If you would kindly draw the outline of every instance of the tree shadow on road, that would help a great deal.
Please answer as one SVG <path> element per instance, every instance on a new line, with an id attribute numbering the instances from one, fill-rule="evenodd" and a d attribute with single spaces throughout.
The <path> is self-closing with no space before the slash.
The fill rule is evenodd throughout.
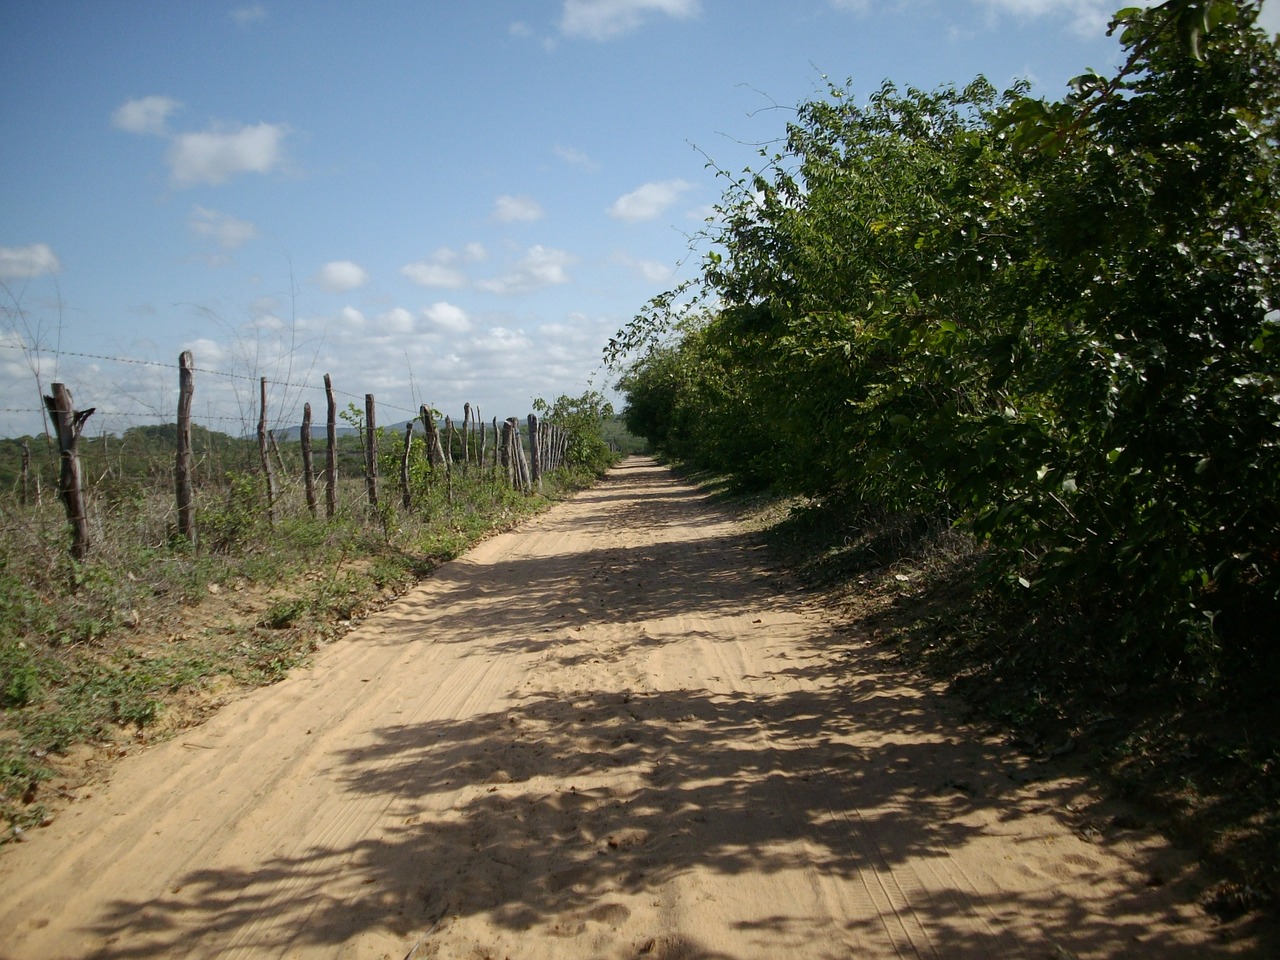
<path id="1" fill-rule="evenodd" d="M 361 928 L 411 933 L 444 916 L 488 915 L 493 923 L 518 933 L 566 916 L 590 919 L 617 898 L 657 889 L 696 868 L 727 876 L 806 870 L 846 879 L 876 875 L 885 885 L 879 910 L 901 909 L 907 891 L 894 891 L 890 869 L 911 861 L 917 874 L 935 877 L 929 897 L 913 891 L 911 910 L 942 957 L 985 957 L 1032 946 L 1012 933 L 1020 918 L 1034 917 L 1041 945 L 1061 942 L 1089 956 L 1205 957 L 1205 953 L 1152 930 L 1179 922 L 1172 906 L 1141 886 L 1131 897 L 1090 896 L 1087 876 L 1097 865 L 1084 846 L 1067 873 L 1035 875 L 1051 861 L 1027 857 L 1028 882 L 1018 893 L 984 893 L 982 878 L 956 873 L 942 885 L 955 853 L 972 844 L 997 844 L 1026 815 L 1064 823 L 1070 816 L 1049 791 L 1033 813 L 1004 800 L 1028 775 L 1024 762 L 1012 762 L 992 744 L 955 750 L 956 730 L 920 696 L 867 682 L 815 692 L 719 695 L 691 689 L 643 696 L 601 690 L 566 698 L 561 690 L 531 693 L 515 708 L 465 719 L 383 727 L 375 744 L 333 757 L 339 788 L 352 801 L 373 797 L 386 802 L 388 828 L 349 845 L 317 846 L 297 855 L 268 858 L 253 873 L 195 870 L 172 896 L 149 904 L 122 897 L 97 929 L 147 934 L 99 953 L 104 958 L 169 956 L 166 928 L 189 929 L 194 914 L 212 931 L 252 927 L 268 916 L 288 943 L 342 943 Z M 768 941 L 811 922 L 804 916 L 741 917 L 740 928 Z M 859 921 L 873 926 L 881 920 L 872 912 Z"/>
<path id="2" fill-rule="evenodd" d="M 1188 960 L 1216 955 L 1177 934 L 1186 919 L 1174 878 L 1181 861 L 1153 847 L 1137 854 L 1137 880 L 1122 886 L 1097 882 L 1113 831 L 1087 835 L 1072 806 L 1076 788 L 957 722 L 932 691 L 891 668 L 874 650 L 839 632 L 805 638 L 763 672 L 718 686 L 697 679 L 680 688 L 646 689 L 610 672 L 623 657 L 676 642 L 724 643 L 713 627 L 724 619 L 749 622 L 775 601 L 779 587 L 761 570 L 755 538 L 723 527 L 724 517 L 656 472 L 639 492 L 648 503 L 606 485 L 580 506 L 603 538 L 623 523 L 650 532 L 640 544 L 451 564 L 438 573 L 433 591 L 393 608 L 384 637 L 362 642 L 406 643 L 405 636 L 430 631 L 431 642 L 467 645 L 474 655 L 534 654 L 553 671 L 599 665 L 595 687 L 524 689 L 498 708 L 457 718 L 385 724 L 368 743 L 338 749 L 325 770 L 341 803 L 381 810 L 379 829 L 352 842 L 319 842 L 308 849 L 264 857 L 254 871 L 196 869 L 159 901 L 121 895 L 89 929 L 114 940 L 95 956 L 105 959 L 175 956 L 193 925 L 215 939 L 233 934 L 264 949 L 345 944 L 365 930 L 412 936 L 450 918 L 482 917 L 510 934 L 626 925 L 635 899 L 699 877 L 773 877 L 801 871 L 815 882 L 854 881 L 866 902 L 822 942 L 824 951 L 846 939 L 882 949 L 962 960 L 1000 956 L 1153 957 Z M 743 914 L 732 925 L 758 956 L 784 948 L 800 951 L 823 922 L 814 912 L 783 904 L 766 916 Z M 690 940 L 663 943 L 656 934 L 635 939 L 637 956 L 724 957 Z M 704 635 L 648 634 L 635 625 L 692 616 Z M 575 643 L 574 633 L 608 629 L 614 645 Z M 987 873 L 1012 862 L 1022 882 L 1000 885 Z M 697 517 L 698 536 L 691 539 L 685 511 Z M 539 528 L 555 535 L 555 519 Z"/>

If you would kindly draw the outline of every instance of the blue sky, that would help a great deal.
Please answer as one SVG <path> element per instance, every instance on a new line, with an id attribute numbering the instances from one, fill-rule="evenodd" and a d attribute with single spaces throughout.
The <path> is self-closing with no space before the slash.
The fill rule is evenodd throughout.
<path id="1" fill-rule="evenodd" d="M 1042 95 L 1061 96 L 1067 80 L 1090 66 L 1106 73 L 1120 58 L 1104 27 L 1118 0 L 504 0 L 182 2 L 143 0 L 0 0 L 6 64 L 0 131 L 0 436 L 40 430 L 38 383 L 67 382 L 79 406 L 97 406 L 90 434 L 174 418 L 179 351 L 196 355 L 196 421 L 236 434 L 255 420 L 256 377 L 270 378 L 272 422 L 297 423 L 304 399 L 323 414 L 322 374 L 330 373 L 344 401 L 375 392 L 385 422 L 404 419 L 422 401 L 458 417 L 468 401 L 488 417 L 526 414 L 532 399 L 610 387 L 600 356 L 607 339 L 652 296 L 697 273 L 700 230 L 724 186 L 709 163 L 735 173 L 757 162 L 756 150 L 782 136 L 792 107 L 825 92 L 827 75 L 863 98 L 886 79 L 927 89 L 984 74 L 1000 88 L 1027 77 Z M 1264 12 L 1268 29 L 1280 29 L 1280 8 Z"/>

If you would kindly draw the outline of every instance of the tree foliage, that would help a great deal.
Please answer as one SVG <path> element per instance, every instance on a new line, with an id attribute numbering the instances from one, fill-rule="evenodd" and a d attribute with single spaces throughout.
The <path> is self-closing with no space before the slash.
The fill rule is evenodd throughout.
<path id="1" fill-rule="evenodd" d="M 565 466 L 584 468 L 592 472 L 601 473 L 613 463 L 614 457 L 602 432 L 604 422 L 614 416 L 613 407 L 599 391 L 588 390 L 578 396 L 560 395 L 552 403 L 540 398 L 533 400 L 533 408 L 540 418 L 567 431 L 569 435 L 565 458 Z"/>
<path id="2" fill-rule="evenodd" d="M 1086 596 L 1112 619 L 1111 634 L 1094 638 L 1107 655 L 1211 675 L 1228 658 L 1271 656 L 1280 601 L 1280 323 L 1273 274 L 1280 238 L 1280 62 L 1275 43 L 1254 26 L 1260 4 L 1251 0 L 1172 0 L 1156 7 L 1122 9 L 1113 23 L 1128 57 L 1113 78 L 1087 73 L 1056 103 L 1033 99 L 1023 87 L 999 94 L 984 80 L 928 92 L 885 84 L 860 106 L 841 88 L 800 107 L 781 151 L 759 172 L 732 179 L 719 209 L 721 229 L 696 287 L 657 297 L 610 346 L 614 354 L 643 350 L 622 377 L 628 426 L 669 452 L 787 490 L 851 495 L 884 508 L 941 515 L 967 525 L 988 543 L 989 573 L 1045 599 Z"/>

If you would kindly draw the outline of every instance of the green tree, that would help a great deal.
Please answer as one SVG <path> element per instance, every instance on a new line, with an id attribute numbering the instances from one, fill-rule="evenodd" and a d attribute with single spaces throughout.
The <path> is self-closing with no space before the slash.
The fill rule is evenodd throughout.
<path id="1" fill-rule="evenodd" d="M 927 93 L 886 83 L 861 106 L 836 87 L 825 100 L 800 105 L 782 152 L 730 184 L 720 207 L 721 229 L 697 285 L 657 297 L 610 345 L 610 356 L 644 350 L 622 378 L 629 426 L 671 453 L 788 489 L 850 495 L 890 510 L 941 514 L 966 523 L 989 544 L 990 571 L 1033 590 L 1046 605 L 1081 597 L 1115 628 L 1093 633 L 1102 654 L 1210 672 L 1225 653 L 1248 662 L 1274 654 L 1266 628 L 1280 613 L 1280 396 L 1274 268 L 1280 244 L 1277 169 L 1280 62 L 1275 43 L 1257 30 L 1255 0 L 1172 0 L 1157 7 L 1121 10 L 1115 23 L 1128 59 L 1113 77 L 1085 74 L 1057 103 L 1031 99 L 1024 88 L 999 96 L 984 80 Z"/>
<path id="2" fill-rule="evenodd" d="M 589 390 L 576 397 L 561 395 L 552 402 L 539 398 L 533 401 L 533 408 L 540 418 L 567 431 L 569 440 L 564 463 L 570 467 L 581 467 L 600 474 L 613 463 L 614 457 L 602 434 L 602 424 L 614 415 L 613 407 L 599 391 Z"/>

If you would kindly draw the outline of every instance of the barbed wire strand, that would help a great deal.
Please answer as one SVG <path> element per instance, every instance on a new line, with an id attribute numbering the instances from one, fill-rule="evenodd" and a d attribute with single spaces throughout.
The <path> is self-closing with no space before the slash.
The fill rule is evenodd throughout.
<path id="1" fill-rule="evenodd" d="M 179 365 L 160 361 L 137 358 L 120 357 L 67 350 L 52 350 L 0 341 L 0 348 L 18 350 L 24 353 L 60 357 L 70 357 L 179 370 Z M 258 384 L 262 378 L 246 374 L 240 374 L 194 366 L 193 372 Z M 267 376 L 266 381 L 269 385 L 287 388 L 323 392 L 325 387 L 313 384 L 274 380 Z M 379 399 L 379 407 L 398 411 L 416 417 L 419 411 Z M 456 382 L 492 382 L 521 379 L 516 377 L 504 377 L 486 378 L 469 377 L 465 378 L 449 378 Z M 247 422 L 249 417 L 200 417 L 193 414 L 193 420 L 203 420 L 226 422 Z M 334 394 L 362 402 L 365 396 L 334 387 Z M 9 408 L 0 408 L 0 412 L 15 413 L 43 413 L 40 409 L 28 410 Z M 110 415 L 126 417 L 159 417 L 161 414 L 138 414 L 116 413 Z"/>

